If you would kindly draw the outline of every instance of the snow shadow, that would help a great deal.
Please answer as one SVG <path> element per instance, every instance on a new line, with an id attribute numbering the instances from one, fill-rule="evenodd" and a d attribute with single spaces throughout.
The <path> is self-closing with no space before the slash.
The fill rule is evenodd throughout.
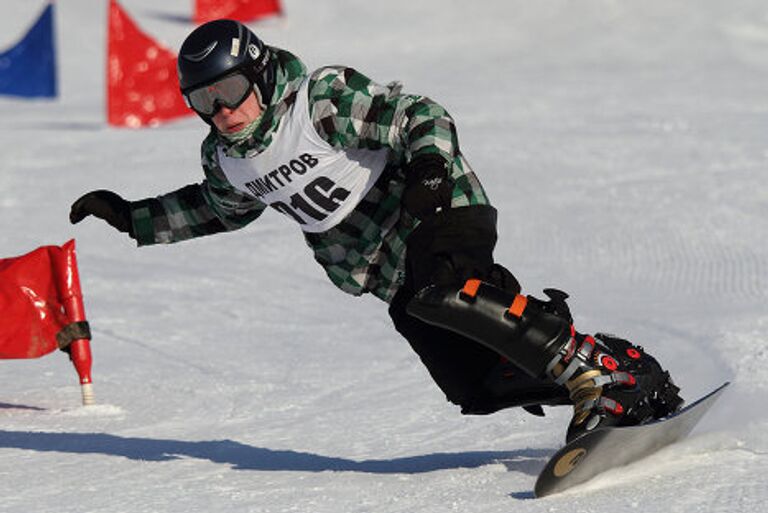
<path id="1" fill-rule="evenodd" d="M 0 448 L 11 448 L 44 452 L 53 452 L 79 454 L 99 454 L 122 457 L 139 461 L 169 461 L 181 458 L 194 458 L 231 465 L 233 469 L 263 471 L 300 471 L 309 472 L 340 471 L 385 474 L 414 474 L 450 469 L 475 468 L 491 464 L 504 464 L 509 470 L 536 476 L 556 449 L 524 449 L 515 451 L 440 453 L 390 459 L 358 461 L 289 450 L 275 450 L 251 446 L 230 440 L 202 441 L 187 441 L 124 437 L 100 433 L 66 433 L 10 431 L 0 430 Z"/>
<path id="2" fill-rule="evenodd" d="M 157 10 L 144 10 L 142 14 L 149 16 L 162 21 L 180 24 L 185 24 L 190 25 L 194 23 L 194 19 L 189 15 L 180 14 L 176 13 Z"/>
<path id="3" fill-rule="evenodd" d="M 45 411 L 45 409 L 40 407 L 23 405 L 21 404 L 16 404 L 4 403 L 0 402 L 0 409 L 9 409 L 24 410 L 41 411 Z"/>

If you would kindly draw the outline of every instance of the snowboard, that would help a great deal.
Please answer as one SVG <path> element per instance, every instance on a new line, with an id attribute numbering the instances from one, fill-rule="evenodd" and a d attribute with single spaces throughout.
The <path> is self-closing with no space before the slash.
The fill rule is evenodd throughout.
<path id="1" fill-rule="evenodd" d="M 536 496 L 541 497 L 560 492 L 587 481 L 606 470 L 631 463 L 681 439 L 690 432 L 715 402 L 730 382 L 726 382 L 705 396 L 667 417 L 644 424 L 635 426 L 598 428 L 571 441 L 553 455 L 539 475 L 534 490 Z"/>

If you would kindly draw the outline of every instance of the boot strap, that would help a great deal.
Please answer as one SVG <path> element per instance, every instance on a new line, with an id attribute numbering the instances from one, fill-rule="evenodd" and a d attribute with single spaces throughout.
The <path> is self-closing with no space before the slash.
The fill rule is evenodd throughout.
<path id="1" fill-rule="evenodd" d="M 599 396 L 598 398 L 585 401 L 582 411 L 590 411 L 594 409 L 597 409 L 609 412 L 615 415 L 619 415 L 623 414 L 624 410 L 623 406 L 618 402 L 610 398 L 603 396 Z"/>
<path id="2" fill-rule="evenodd" d="M 590 366 L 589 362 L 595 349 L 596 343 L 595 338 L 586 335 L 579 346 L 576 337 L 575 328 L 571 324 L 571 336 L 568 341 L 564 344 L 558 353 L 548 364 L 545 370 L 546 375 L 555 381 L 556 384 L 563 385 L 572 378 L 575 373 L 581 368 Z M 557 375 L 555 375 L 558 365 L 566 365 L 565 369 Z"/>

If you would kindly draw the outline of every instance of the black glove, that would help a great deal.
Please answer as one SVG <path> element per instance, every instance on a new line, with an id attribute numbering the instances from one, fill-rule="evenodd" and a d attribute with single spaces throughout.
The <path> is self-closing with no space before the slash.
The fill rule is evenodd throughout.
<path id="1" fill-rule="evenodd" d="M 130 237 L 135 238 L 132 225 L 132 219 L 130 206 L 130 202 L 124 199 L 115 193 L 107 190 L 95 190 L 87 193 L 74 202 L 71 208 L 69 216 L 70 222 L 74 224 L 78 223 L 88 215 L 92 215 L 105 221 L 120 232 L 128 233 Z"/>
<path id="2" fill-rule="evenodd" d="M 442 157 L 435 154 L 428 154 L 417 157 L 407 164 L 405 169 L 406 179 L 406 185 L 402 199 L 403 206 L 410 214 L 417 218 L 422 219 L 439 211 L 450 207 L 452 197 L 453 183 L 448 174 L 449 163 Z"/>

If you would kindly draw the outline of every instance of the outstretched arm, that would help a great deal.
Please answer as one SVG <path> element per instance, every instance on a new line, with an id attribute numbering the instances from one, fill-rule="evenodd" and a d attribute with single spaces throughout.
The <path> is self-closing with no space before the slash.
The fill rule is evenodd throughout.
<path id="1" fill-rule="evenodd" d="M 206 176 L 202 183 L 188 185 L 170 193 L 136 201 L 128 201 L 113 192 L 102 190 L 89 192 L 73 203 L 70 215 L 71 223 L 77 223 L 89 215 L 102 219 L 118 230 L 129 234 L 141 246 L 162 243 L 170 243 L 241 228 L 259 217 L 267 205 L 237 190 L 227 182 L 215 158 L 204 143 L 203 154 L 203 166 Z"/>

